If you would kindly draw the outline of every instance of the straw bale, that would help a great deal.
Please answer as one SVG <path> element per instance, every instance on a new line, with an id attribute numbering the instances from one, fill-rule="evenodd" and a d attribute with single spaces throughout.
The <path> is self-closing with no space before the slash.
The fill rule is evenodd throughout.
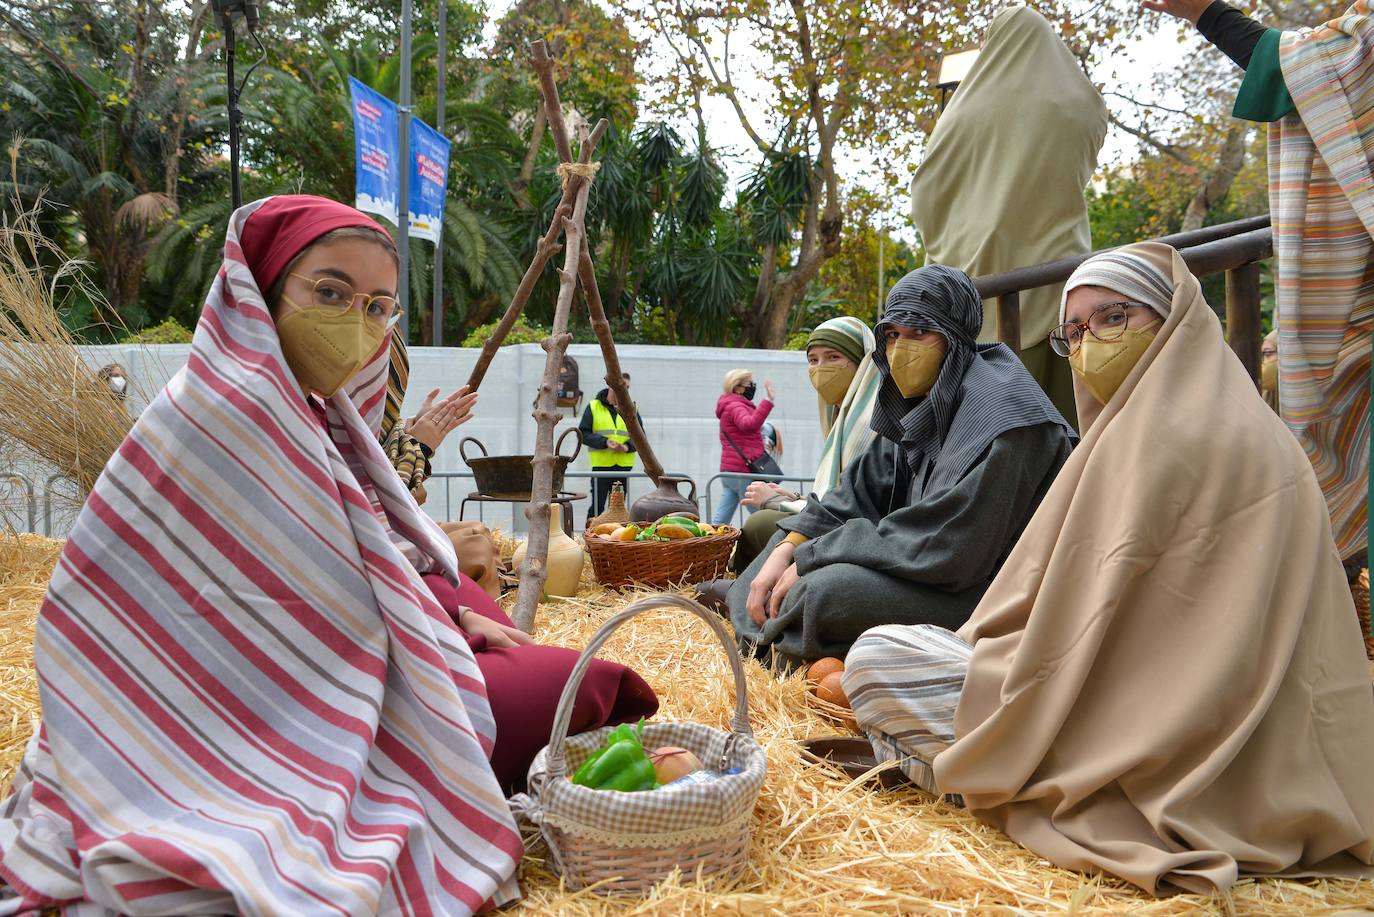
<path id="1" fill-rule="evenodd" d="M 1154 917 L 1190 915 L 1317 915 L 1374 911 L 1374 885 L 1349 881 L 1243 880 L 1225 896 L 1181 895 L 1155 899 L 1109 877 L 1089 877 L 1056 867 L 960 811 L 916 790 L 877 791 L 826 768 L 806 764 L 797 753 L 796 740 L 835 732 L 833 722 L 809 705 L 802 677 L 778 678 L 757 662 L 746 665 L 752 724 L 768 755 L 770 772 L 756 809 L 749 875 L 733 886 L 699 882 L 691 876 L 671 876 L 643 900 L 604 899 L 590 891 L 566 892 L 546 867 L 547 852 L 538 836 L 529 832 L 521 884 L 526 898 L 510 912 L 537 915 L 670 914 L 825 914 L 1062 914 L 1080 917 L 1127 914 Z M 652 611 L 632 621 L 609 641 L 602 656 L 636 667 L 661 695 L 661 718 L 692 720 L 728 729 L 732 695 L 727 662 L 704 624 L 679 612 Z M 0 777 L 6 780 L 36 722 L 38 708 L 30 657 L 34 616 L 60 543 L 30 535 L 0 541 L 0 685 L 7 711 L 0 741 Z M 541 604 L 535 630 L 541 642 L 580 647 L 613 612 L 651 591 L 615 593 L 597 587 L 587 569 L 578 597 Z M 500 535 L 497 541 L 508 555 L 511 541 Z"/>

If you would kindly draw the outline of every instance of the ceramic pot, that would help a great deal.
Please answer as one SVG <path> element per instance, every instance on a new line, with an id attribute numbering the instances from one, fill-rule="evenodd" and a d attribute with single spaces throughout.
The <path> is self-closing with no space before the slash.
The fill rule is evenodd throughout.
<path id="1" fill-rule="evenodd" d="M 548 557 L 547 564 L 548 575 L 543 591 L 548 596 L 571 597 L 577 594 L 579 582 L 585 559 L 584 551 L 578 543 L 563 532 L 562 515 L 563 508 L 561 504 L 550 504 Z M 522 565 L 527 552 L 528 539 L 515 550 L 511 562 L 518 571 Z"/>
<path id="2" fill-rule="evenodd" d="M 695 516 L 698 512 L 695 483 L 691 479 L 684 476 L 664 475 L 660 476 L 658 489 L 638 499 L 629 509 L 634 522 L 653 522 L 666 515 L 687 512 Z M 683 483 L 690 485 L 690 493 L 686 498 L 680 494 L 679 487 Z"/>

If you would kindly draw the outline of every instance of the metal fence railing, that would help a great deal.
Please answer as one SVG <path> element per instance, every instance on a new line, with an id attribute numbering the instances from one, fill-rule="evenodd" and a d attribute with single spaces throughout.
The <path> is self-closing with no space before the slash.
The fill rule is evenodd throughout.
<path id="1" fill-rule="evenodd" d="M 699 495 L 699 501 L 704 499 L 704 511 L 700 514 L 702 519 L 714 521 L 712 487 L 717 481 L 738 480 L 747 484 L 754 481 L 762 481 L 783 484 L 789 482 L 794 482 L 803 487 L 811 484 L 815 478 L 808 476 L 784 475 L 765 475 L 748 472 L 720 472 L 709 479 Z M 737 527 L 743 527 L 745 509 L 742 504 L 736 507 L 733 518 Z M 801 491 L 804 495 L 806 490 Z"/>

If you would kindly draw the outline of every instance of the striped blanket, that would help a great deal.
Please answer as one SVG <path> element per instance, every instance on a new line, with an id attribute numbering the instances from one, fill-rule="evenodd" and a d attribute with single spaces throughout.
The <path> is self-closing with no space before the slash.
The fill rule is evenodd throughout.
<path id="1" fill-rule="evenodd" d="M 0 816 L 0 914 L 60 905 L 72 914 L 464 914 L 511 899 L 522 843 L 487 759 L 495 730 L 482 678 L 468 646 L 405 558 L 456 579 L 452 545 L 411 499 L 377 442 L 388 372 L 385 344 L 351 389 L 313 408 L 285 364 L 275 329 L 239 246 L 245 223 L 261 202 L 236 211 L 227 234 L 224 262 L 197 328 L 188 365 L 150 405 L 100 477 L 63 551 L 39 616 L 35 651 L 44 718 Z"/>
<path id="2" fill-rule="evenodd" d="M 1297 110 L 1272 126 L 1269 143 L 1269 182 L 1278 270 L 1277 299 L 1281 412 L 1311 460 L 1329 507 L 1335 541 L 1343 559 L 1359 553 L 1366 546 L 1371 340 L 1374 324 L 1374 182 L 1369 161 L 1374 152 L 1374 25 L 1367 0 L 1361 0 L 1341 17 L 1315 30 L 1284 33 L 1280 41 L 1280 66 Z"/>

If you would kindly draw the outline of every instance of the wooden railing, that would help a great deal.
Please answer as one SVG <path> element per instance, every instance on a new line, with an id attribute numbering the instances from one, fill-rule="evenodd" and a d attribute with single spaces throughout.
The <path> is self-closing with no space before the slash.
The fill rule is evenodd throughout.
<path id="1" fill-rule="evenodd" d="M 1260 282 L 1259 263 L 1273 255 L 1272 233 L 1269 215 L 1264 215 L 1154 239 L 1177 248 L 1195 277 L 1226 272 L 1226 329 L 1229 343 L 1253 378 L 1258 379 L 1261 347 Z M 999 339 L 1019 353 L 1022 345 L 1020 330 L 1020 292 L 1063 282 L 1094 252 L 975 278 L 974 283 L 983 298 L 997 300 Z"/>

